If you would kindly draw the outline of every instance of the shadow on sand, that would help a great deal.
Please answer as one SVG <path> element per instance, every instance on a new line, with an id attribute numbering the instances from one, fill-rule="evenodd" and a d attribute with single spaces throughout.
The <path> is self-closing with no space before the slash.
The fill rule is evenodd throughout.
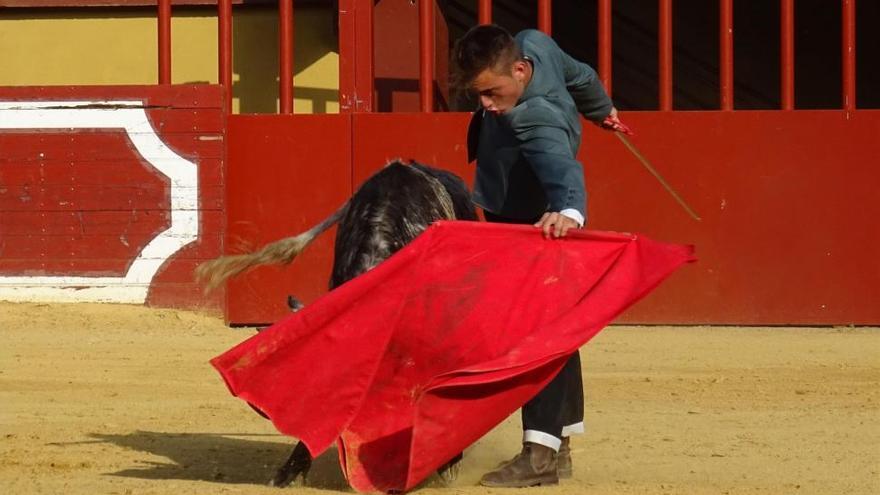
<path id="1" fill-rule="evenodd" d="M 121 447 L 167 458 L 169 462 L 141 461 L 137 466 L 110 474 L 116 476 L 149 479 L 197 480 L 222 483 L 266 485 L 273 476 L 276 470 L 289 456 L 294 444 L 292 440 L 281 435 L 238 434 L 234 433 L 173 433 L 141 431 L 126 434 L 107 434 L 95 433 L 90 435 L 95 441 L 111 443 Z M 313 462 L 306 485 L 313 488 L 333 490 L 350 490 L 339 466 L 336 448 L 332 447 Z M 272 440 L 255 440 L 259 437 L 270 437 Z M 303 483 L 299 478 L 297 484 Z"/>

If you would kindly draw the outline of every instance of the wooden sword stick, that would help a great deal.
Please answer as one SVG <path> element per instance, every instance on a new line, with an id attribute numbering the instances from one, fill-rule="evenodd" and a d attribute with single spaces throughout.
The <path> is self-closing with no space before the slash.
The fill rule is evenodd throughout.
<path id="1" fill-rule="evenodd" d="M 701 219 L 676 192 L 648 161 L 621 131 L 615 131 L 614 133 L 630 151 L 641 163 L 658 181 L 666 190 L 682 207 L 691 217 L 697 221 L 701 221 Z"/>

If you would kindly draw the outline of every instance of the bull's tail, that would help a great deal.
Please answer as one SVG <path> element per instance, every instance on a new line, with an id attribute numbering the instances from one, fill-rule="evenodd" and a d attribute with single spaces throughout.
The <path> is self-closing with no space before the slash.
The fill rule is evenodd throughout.
<path id="1" fill-rule="evenodd" d="M 313 240 L 340 220 L 348 207 L 348 201 L 330 216 L 320 223 L 307 231 L 295 236 L 285 238 L 266 245 L 258 251 L 248 254 L 222 256 L 199 265 L 195 271 L 196 278 L 205 285 L 205 291 L 208 292 L 214 289 L 230 278 L 257 266 L 272 264 L 288 264 L 309 245 Z"/>

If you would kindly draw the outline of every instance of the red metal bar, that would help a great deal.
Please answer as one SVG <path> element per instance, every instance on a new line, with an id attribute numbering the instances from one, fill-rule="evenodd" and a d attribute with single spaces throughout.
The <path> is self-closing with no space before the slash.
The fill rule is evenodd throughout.
<path id="1" fill-rule="evenodd" d="M 659 0 L 658 11 L 659 11 L 658 22 L 658 36 L 659 58 L 658 62 L 659 72 L 659 109 L 662 111 L 671 111 L 673 108 L 673 55 L 672 0 Z"/>
<path id="2" fill-rule="evenodd" d="M 171 84 L 171 0 L 158 0 L 158 84 Z"/>
<path id="3" fill-rule="evenodd" d="M 720 0 L 720 20 L 719 24 L 720 46 L 720 104 L 721 110 L 728 111 L 733 110 L 734 102 L 734 88 L 733 21 L 733 0 Z"/>
<path id="4" fill-rule="evenodd" d="M 356 69 L 357 98 L 356 103 L 356 110 L 362 112 L 371 112 L 373 108 L 374 88 L 373 37 L 373 14 L 374 4 L 373 0 L 358 0 L 356 15 L 357 42 L 356 47 L 357 60 Z"/>
<path id="5" fill-rule="evenodd" d="M 548 35 L 552 34 L 552 0 L 538 0 L 538 29 Z"/>
<path id="6" fill-rule="evenodd" d="M 492 0 L 479 0 L 478 9 L 478 22 L 480 25 L 491 24 L 492 22 Z"/>
<path id="7" fill-rule="evenodd" d="M 794 0 L 780 0 L 780 84 L 781 106 L 782 110 L 794 110 Z"/>
<path id="8" fill-rule="evenodd" d="M 344 113 L 372 111 L 374 95 L 373 68 L 373 0 L 339 0 L 339 89 L 340 112 Z"/>
<path id="9" fill-rule="evenodd" d="M 292 0 L 278 0 L 279 11 L 279 109 L 281 114 L 293 114 L 293 109 L 293 7 Z"/>
<path id="10" fill-rule="evenodd" d="M 842 0 L 842 92 L 843 106 L 844 110 L 851 111 L 855 110 L 856 106 L 856 29 L 855 25 L 856 13 L 856 0 Z"/>
<path id="11" fill-rule="evenodd" d="M 218 54 L 219 58 L 218 69 L 219 74 L 218 77 L 220 84 L 225 88 L 226 111 L 231 113 L 232 109 L 232 5 L 231 0 L 218 0 Z"/>
<path id="12" fill-rule="evenodd" d="M 349 113 L 355 111 L 356 91 L 356 73 L 355 69 L 356 55 L 356 27 L 355 0 L 339 0 L 339 104 L 341 113 Z"/>
<path id="13" fill-rule="evenodd" d="M 598 55 L 599 77 L 605 88 L 608 95 L 612 96 L 612 7 L 611 0 L 598 0 Z"/>
<path id="14" fill-rule="evenodd" d="M 433 84 L 434 78 L 434 0 L 419 0 L 419 14 L 420 24 L 419 28 L 420 50 L 420 107 L 422 112 L 432 112 L 434 104 Z"/>

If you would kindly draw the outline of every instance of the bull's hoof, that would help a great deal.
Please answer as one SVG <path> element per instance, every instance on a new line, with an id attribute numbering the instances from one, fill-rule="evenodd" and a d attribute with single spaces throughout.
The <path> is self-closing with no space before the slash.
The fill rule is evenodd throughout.
<path id="1" fill-rule="evenodd" d="M 457 479 L 461 469 L 461 463 L 463 456 L 461 452 L 452 459 L 437 470 L 437 474 L 443 484 L 448 486 L 455 482 Z"/>
<path id="2" fill-rule="evenodd" d="M 303 484 L 305 485 L 308 473 L 312 465 L 312 459 L 310 454 L 305 446 L 302 442 L 298 442 L 289 458 L 277 471 L 274 477 L 269 483 L 270 486 L 279 487 L 286 487 L 290 485 L 301 475 L 303 480 Z"/>
<path id="3" fill-rule="evenodd" d="M 283 488 L 289 486 L 295 482 L 297 478 L 301 475 L 303 484 L 305 486 L 310 465 L 308 466 L 285 466 L 279 469 L 273 478 L 268 484 L 274 487 Z"/>

